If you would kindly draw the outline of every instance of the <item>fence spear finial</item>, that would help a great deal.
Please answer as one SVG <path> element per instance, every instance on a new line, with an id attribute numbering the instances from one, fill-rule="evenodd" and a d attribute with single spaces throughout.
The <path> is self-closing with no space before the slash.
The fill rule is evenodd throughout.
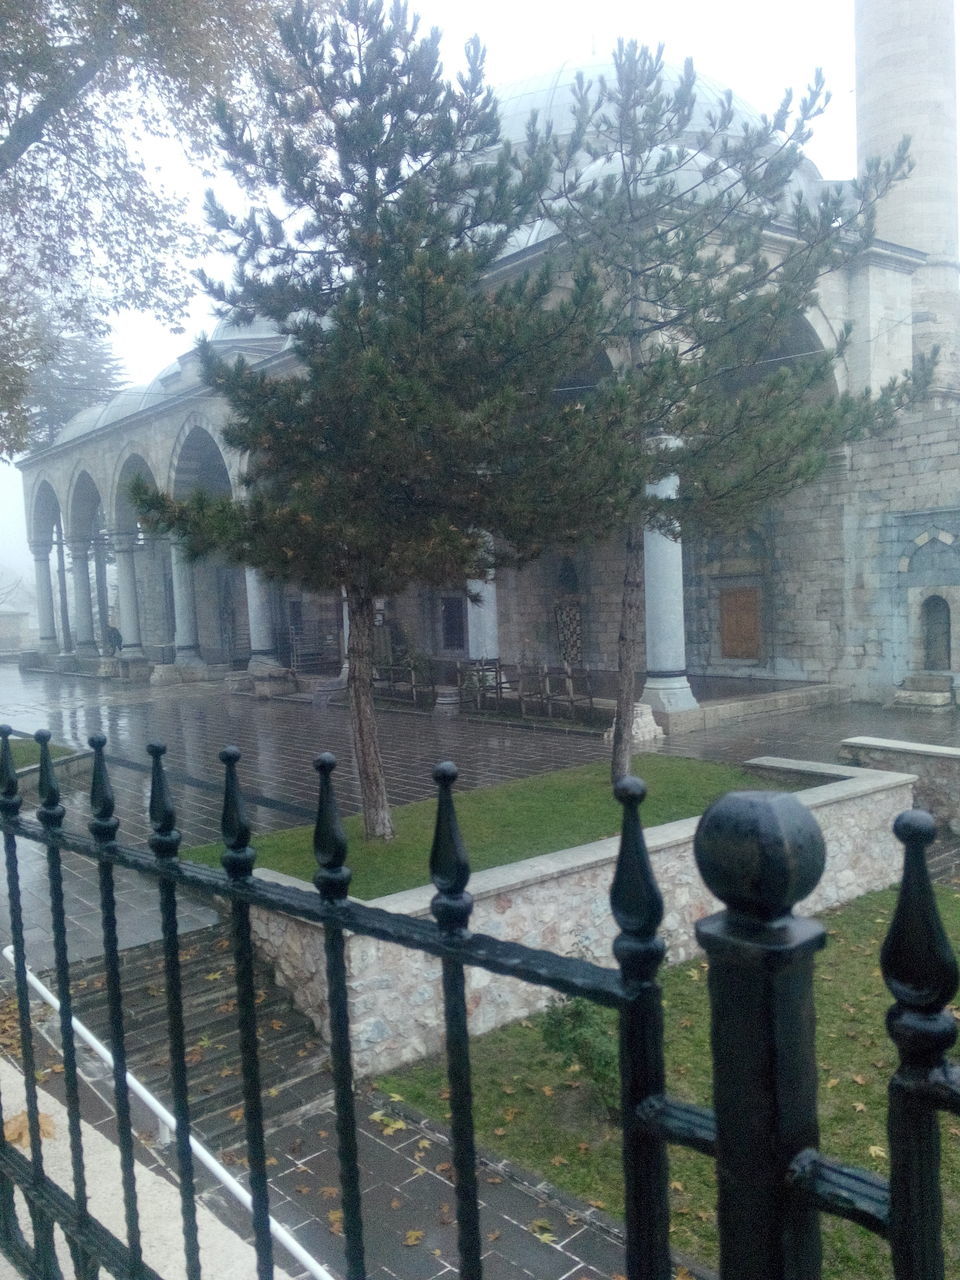
<path id="1" fill-rule="evenodd" d="M 255 851 L 248 846 L 251 832 L 246 819 L 245 810 L 240 790 L 236 766 L 242 756 L 237 746 L 227 746 L 218 755 L 225 768 L 225 781 L 221 828 L 225 851 L 221 857 L 221 862 L 231 879 L 242 879 L 251 875 L 255 861 Z"/>
<path id="2" fill-rule="evenodd" d="M 152 760 L 149 814 L 153 833 L 148 842 L 151 849 L 160 860 L 177 857 L 182 834 L 176 829 L 176 816 L 162 762 L 162 758 L 167 749 L 164 743 L 149 743 L 146 749 Z"/>
<path id="3" fill-rule="evenodd" d="M 953 1014 L 945 1010 L 960 984 L 957 962 L 941 921 L 926 862 L 926 850 L 936 836 L 936 822 L 927 812 L 911 809 L 899 815 L 894 824 L 894 833 L 904 847 L 904 870 L 894 915 L 881 950 L 881 970 L 886 984 L 897 1002 L 888 1012 L 887 1030 L 899 1049 L 903 1066 L 929 1067 L 938 1065 L 947 1049 L 955 1042 L 957 1033 Z"/>
<path id="4" fill-rule="evenodd" d="M 471 895 L 465 890 L 471 873 L 465 847 L 460 833 L 452 796 L 452 787 L 459 774 L 456 766 L 450 761 L 438 764 L 433 771 L 433 777 L 439 788 L 438 803 L 435 831 L 430 857 L 430 876 L 438 891 L 431 903 L 431 910 L 442 932 L 453 937 L 465 937 L 473 903 Z"/>
<path id="5" fill-rule="evenodd" d="M 314 877 L 314 883 L 323 898 L 328 901 L 339 901 L 347 896 L 351 872 L 345 865 L 348 846 L 340 819 L 332 782 L 332 774 L 337 762 L 333 753 L 325 752 L 314 759 L 314 767 L 319 776 L 319 789 L 317 815 L 314 831 L 313 846 L 318 869 Z"/>
<path id="6" fill-rule="evenodd" d="M 0 725 L 0 813 L 4 818 L 16 819 L 22 805 L 22 798 L 19 793 L 19 784 L 10 744 L 12 729 L 10 725 Z"/>
<path id="7" fill-rule="evenodd" d="M 646 794 L 646 784 L 638 778 L 626 776 L 619 779 L 614 788 L 614 795 L 623 807 L 621 837 L 616 867 L 610 891 L 611 911 L 621 931 L 614 942 L 613 949 L 625 981 L 650 979 L 662 961 L 666 945 L 656 932 L 663 918 L 663 899 L 654 877 L 639 816 L 639 806 Z"/>
<path id="8" fill-rule="evenodd" d="M 88 825 L 90 831 L 96 841 L 101 844 L 109 844 L 115 839 L 120 821 L 114 816 L 115 800 L 104 756 L 104 751 L 107 741 L 104 735 L 99 733 L 89 736 L 88 743 L 94 753 L 94 762 L 91 783 L 91 806 L 93 813 L 93 819 Z"/>
<path id="9" fill-rule="evenodd" d="M 34 735 L 34 740 L 39 744 L 40 756 L 38 791 L 41 803 L 37 810 L 37 816 L 42 825 L 49 830 L 58 829 L 61 825 L 66 812 L 60 801 L 60 793 L 49 749 L 51 734 L 48 730 L 38 730 Z"/>

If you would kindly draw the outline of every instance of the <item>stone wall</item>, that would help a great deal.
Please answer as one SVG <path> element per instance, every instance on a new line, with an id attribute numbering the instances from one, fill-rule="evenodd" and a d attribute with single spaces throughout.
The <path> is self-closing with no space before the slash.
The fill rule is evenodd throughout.
<path id="1" fill-rule="evenodd" d="M 614 837 L 475 874 L 469 885 L 475 904 L 471 924 L 474 931 L 612 965 L 611 947 L 616 930 L 607 901 L 619 841 Z M 803 911 L 819 911 L 896 881 L 900 873 L 900 850 L 889 830 L 895 815 L 912 805 L 912 775 L 835 767 L 769 758 L 749 763 L 836 779 L 797 793 L 815 813 L 826 837 L 828 856 L 825 874 L 815 892 L 803 903 Z M 347 937 L 347 963 L 355 1069 L 362 1077 L 438 1051 L 443 1043 L 439 962 L 430 956 L 360 936 Z M 655 873 L 666 903 L 663 931 L 671 962 L 689 959 L 696 951 L 692 924 L 718 905 L 700 881 L 691 852 L 697 818 L 654 827 L 646 833 Z M 277 914 L 257 912 L 254 921 L 259 950 L 275 966 L 276 978 L 322 1031 L 328 1015 L 321 927 Z M 466 982 L 472 1031 L 480 1033 L 543 1008 L 551 997 L 544 989 L 470 968 Z M 389 911 L 427 917 L 433 889 L 425 887 L 388 896 L 372 904 Z M 290 884 L 289 877 L 260 870 L 262 877 Z"/>
<path id="2" fill-rule="evenodd" d="M 941 829 L 947 829 L 954 835 L 960 835 L 960 749 L 929 744 L 869 737 L 846 738 L 841 745 L 841 755 L 844 760 L 866 768 L 908 770 L 916 776 L 915 799 L 917 806 L 928 810 L 935 816 Z"/>

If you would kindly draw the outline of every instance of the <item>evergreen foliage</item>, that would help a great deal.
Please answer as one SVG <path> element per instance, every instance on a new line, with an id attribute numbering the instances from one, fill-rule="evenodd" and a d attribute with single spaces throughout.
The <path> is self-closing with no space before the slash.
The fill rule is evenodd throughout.
<path id="1" fill-rule="evenodd" d="M 436 30 L 422 38 L 401 4 L 387 12 L 378 0 L 346 0 L 327 22 L 298 2 L 279 27 L 288 62 L 270 81 L 267 128 L 223 110 L 220 138 L 232 173 L 260 203 L 242 219 L 210 201 L 210 217 L 236 256 L 235 284 L 210 289 L 239 319 L 267 316 L 292 338 L 301 369 L 284 377 L 222 363 L 208 345 L 201 348 L 207 383 L 225 396 L 233 412 L 223 438 L 248 455 L 243 501 L 215 500 L 201 493 L 183 504 L 139 489 L 136 500 L 199 555 L 215 548 L 265 573 L 316 590 L 345 589 L 350 621 L 350 692 L 368 835 L 391 833 L 371 703 L 373 599 L 418 582 L 441 586 L 481 577 L 500 559 L 533 556 L 547 543 L 581 538 L 614 520 L 623 495 L 627 437 L 611 413 L 598 426 L 581 403 L 554 392 L 594 348 L 602 301 L 590 268 L 576 264 L 560 284 L 549 261 L 533 274 L 498 274 L 497 261 L 517 231 L 534 216 L 550 167 L 546 151 L 520 155 L 500 146 L 496 104 L 483 83 L 483 53 L 475 40 L 468 45 L 466 69 L 454 85 L 442 79 Z"/>
<path id="2" fill-rule="evenodd" d="M 82 410 L 109 400 L 123 385 L 121 366 L 104 340 L 81 333 L 54 334 L 48 322 L 41 320 L 39 324 L 39 349 L 43 354 L 43 361 L 32 374 L 22 399 L 29 422 L 29 448 L 39 448 L 52 444 L 67 421 Z"/>
<path id="3" fill-rule="evenodd" d="M 860 387 L 839 395 L 834 373 L 850 342 L 871 338 L 845 330 L 825 350 L 803 317 L 815 309 L 824 275 L 853 265 L 872 241 L 875 206 L 886 190 L 910 171 L 906 140 L 889 160 L 874 160 L 858 182 L 815 190 L 801 148 L 828 99 L 819 76 L 795 110 L 788 94 L 773 116 L 743 120 L 732 97 L 699 84 L 689 61 L 676 79 L 665 73 L 661 52 L 621 41 L 614 55 L 614 74 L 593 84 L 578 79 L 569 120 L 534 132 L 534 141 L 552 154 L 556 175 L 542 207 L 572 252 L 587 255 L 606 298 L 602 337 L 618 374 L 605 390 L 605 401 L 625 427 L 634 452 L 632 473 L 637 483 L 628 524 L 619 661 L 619 696 L 612 774 L 626 773 L 635 676 L 641 648 L 643 528 L 656 527 L 667 533 L 715 528 L 742 529 L 757 510 L 818 475 L 837 446 L 893 425 L 898 408 L 925 390 L 935 352 L 876 393 Z M 680 478 L 676 499 L 653 496 L 646 488 L 672 474 Z"/>

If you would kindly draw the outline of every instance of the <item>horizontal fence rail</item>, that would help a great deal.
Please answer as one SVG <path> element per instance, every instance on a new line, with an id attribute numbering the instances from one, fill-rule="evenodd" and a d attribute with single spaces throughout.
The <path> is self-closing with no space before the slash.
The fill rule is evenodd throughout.
<path id="1" fill-rule="evenodd" d="M 835 1162 L 818 1150 L 812 992 L 813 959 L 826 940 L 822 925 L 792 912 L 821 876 L 826 852 L 817 822 L 793 796 L 735 792 L 712 805 L 699 824 L 694 849 L 700 874 L 725 908 L 696 925 L 707 958 L 714 1070 L 713 1109 L 674 1100 L 665 1092 L 663 1012 L 657 975 L 665 953 L 658 931 L 664 911 L 639 820 L 644 784 L 626 777 L 614 789 L 624 817 L 609 905 L 617 928 L 614 969 L 470 932 L 469 864 L 451 795 L 457 769 L 444 763 L 433 772 L 440 793 L 428 871 L 436 890 L 429 920 L 394 914 L 350 899 L 347 847 L 334 796 L 332 755 L 316 758 L 319 789 L 314 838 L 315 892 L 253 879 L 255 857 L 240 788 L 236 747 L 223 749 L 222 871 L 184 862 L 163 761 L 165 747 L 151 743 L 150 851 L 120 845 L 102 735 L 89 739 L 94 756 L 88 836 L 67 828 L 46 731 L 40 731 L 40 802 L 35 819 L 24 818 L 7 726 L 0 726 L 0 802 L 29 1151 L 21 1154 L 0 1132 L 0 1249 L 24 1275 L 59 1280 L 55 1228 L 64 1233 L 76 1275 L 156 1276 L 143 1257 L 126 1068 L 124 1007 L 113 878 L 115 867 L 131 868 L 156 881 L 160 912 L 185 1274 L 201 1277 L 176 903 L 183 889 L 227 904 L 234 969 L 254 1243 L 260 1280 L 273 1276 L 250 911 L 253 907 L 323 925 L 343 1220 L 343 1274 L 361 1280 L 367 1273 L 357 1147 L 345 934 L 355 933 L 435 956 L 441 962 L 460 1266 L 465 1280 L 479 1280 L 482 1270 L 465 973 L 479 968 L 612 1008 L 619 1015 L 627 1280 L 670 1280 L 668 1144 L 690 1147 L 717 1162 L 720 1271 L 725 1280 L 813 1280 L 820 1275 L 820 1212 L 846 1218 L 889 1240 L 894 1280 L 943 1280 L 938 1112 L 960 1112 L 960 1070 L 944 1057 L 957 1035 L 950 1003 L 958 987 L 958 967 L 939 918 L 925 856 L 936 832 L 931 817 L 915 810 L 901 815 L 893 829 L 904 848 L 904 873 L 896 910 L 881 953 L 882 974 L 894 998 L 886 1024 L 901 1058 L 889 1088 L 890 1180 Z M 89 1214 L 61 861 L 65 849 L 94 861 L 99 883 L 125 1239 L 115 1236 Z M 45 1173 L 17 839 L 36 841 L 46 850 L 71 1161 L 71 1189 L 56 1186 Z M 16 1214 L 15 1188 L 25 1197 L 30 1239 Z"/>

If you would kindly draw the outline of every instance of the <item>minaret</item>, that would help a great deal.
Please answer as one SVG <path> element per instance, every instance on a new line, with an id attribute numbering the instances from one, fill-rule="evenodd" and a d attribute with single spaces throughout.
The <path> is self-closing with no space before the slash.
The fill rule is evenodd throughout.
<path id="1" fill-rule="evenodd" d="M 924 252 L 928 257 L 913 278 L 913 349 L 916 354 L 939 344 L 942 353 L 934 385 L 938 390 L 960 394 L 960 265 L 958 261 L 958 163 L 957 92 L 953 0 L 856 0 L 856 58 L 858 165 L 861 172 L 868 158 L 890 156 L 903 135 L 909 135 L 914 171 L 883 200 L 878 211 L 877 238 Z"/>

